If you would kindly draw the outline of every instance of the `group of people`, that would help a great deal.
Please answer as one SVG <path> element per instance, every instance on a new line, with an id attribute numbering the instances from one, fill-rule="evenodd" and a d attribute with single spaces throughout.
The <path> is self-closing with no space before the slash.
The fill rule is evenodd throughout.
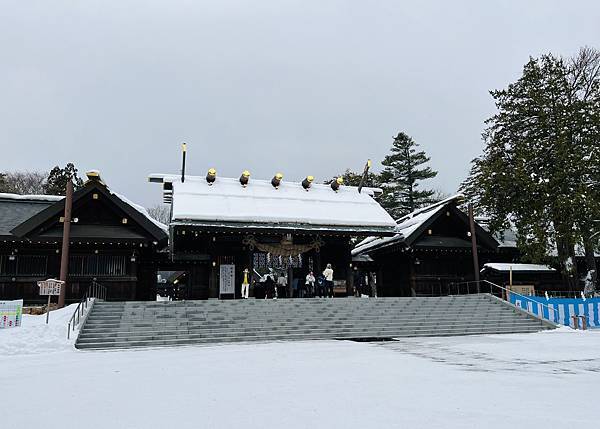
<path id="1" fill-rule="evenodd" d="M 329 262 L 321 273 L 316 276 L 312 270 L 305 277 L 303 283 L 301 278 L 294 280 L 292 285 L 288 284 L 287 276 L 283 273 L 277 275 L 273 271 L 262 277 L 258 284 L 254 282 L 255 294 L 256 297 L 261 297 L 264 293 L 264 299 L 276 299 L 280 297 L 293 297 L 306 298 L 321 297 L 334 298 L 334 270 Z M 364 297 L 377 297 L 377 291 L 375 273 L 363 273 L 355 269 L 354 274 L 354 282 L 355 296 Z M 250 274 L 248 269 L 244 269 L 241 293 L 242 298 L 247 299 L 249 295 L 250 283 Z M 258 285 L 260 292 L 256 290 Z"/>
<path id="2" fill-rule="evenodd" d="M 280 297 L 290 297 L 294 296 L 302 298 L 317 297 L 334 297 L 334 284 L 333 280 L 334 272 L 331 264 L 328 264 L 322 273 L 317 276 L 311 270 L 303 280 L 294 278 L 293 285 L 288 284 L 288 280 L 284 273 L 278 275 L 272 271 L 261 278 L 258 283 L 253 281 L 256 298 L 264 295 L 264 299 L 276 299 Z M 250 282 L 250 274 L 248 269 L 244 269 L 241 291 L 241 297 L 246 300 L 249 296 Z"/>
<path id="3" fill-rule="evenodd" d="M 334 294 L 333 287 L 334 286 L 333 279 L 333 275 L 334 273 L 331 264 L 327 264 L 326 269 L 318 276 L 316 278 L 311 270 L 306 276 L 304 286 L 301 297 L 326 297 L 333 298 Z"/>

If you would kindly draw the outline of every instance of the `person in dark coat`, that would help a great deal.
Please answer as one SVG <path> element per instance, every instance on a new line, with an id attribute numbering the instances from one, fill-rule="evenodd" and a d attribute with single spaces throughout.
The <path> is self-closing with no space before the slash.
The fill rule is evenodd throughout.
<path id="1" fill-rule="evenodd" d="M 271 274 L 268 274 L 264 283 L 265 287 L 265 299 L 270 298 L 276 299 L 276 287 L 275 283 Z"/>

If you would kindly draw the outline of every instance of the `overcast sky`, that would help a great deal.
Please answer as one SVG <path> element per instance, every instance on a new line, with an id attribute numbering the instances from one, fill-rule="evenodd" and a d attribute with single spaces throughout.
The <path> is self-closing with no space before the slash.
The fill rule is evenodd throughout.
<path id="1" fill-rule="evenodd" d="M 596 1 L 315 1 L 128 1 L 0 0 L 0 170 L 45 170 L 72 160 L 80 170 L 99 169 L 110 187 L 149 207 L 160 202 L 160 186 L 147 183 L 147 173 L 180 171 L 180 142 L 188 142 L 188 174 L 203 174 L 213 166 L 221 176 L 236 176 L 247 168 L 255 178 L 269 178 L 278 170 L 290 181 L 312 174 L 320 181 L 348 168 L 359 170 L 370 157 L 377 169 L 395 134 L 402 130 L 412 136 L 432 158 L 430 165 L 440 173 L 429 185 L 452 194 L 468 173 L 470 160 L 481 152 L 483 121 L 495 111 L 488 90 L 502 88 L 518 77 L 527 58 L 549 52 L 570 56 L 585 44 L 600 48 L 600 2 Z"/>

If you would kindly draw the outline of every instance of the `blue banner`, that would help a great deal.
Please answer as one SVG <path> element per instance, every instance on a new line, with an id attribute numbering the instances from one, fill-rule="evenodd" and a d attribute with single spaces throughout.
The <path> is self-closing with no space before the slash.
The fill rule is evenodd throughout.
<path id="1" fill-rule="evenodd" d="M 547 299 L 544 297 L 531 296 L 527 297 L 517 295 L 510 293 L 510 300 L 511 303 L 530 312 L 553 322 L 567 326 L 573 326 L 572 315 L 585 316 L 589 327 L 600 327 L 600 298 L 579 299 L 567 298 L 553 298 Z"/>

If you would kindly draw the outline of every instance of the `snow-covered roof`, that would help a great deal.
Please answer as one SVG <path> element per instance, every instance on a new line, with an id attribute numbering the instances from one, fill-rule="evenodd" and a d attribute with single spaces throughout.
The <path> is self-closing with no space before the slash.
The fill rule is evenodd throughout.
<path id="1" fill-rule="evenodd" d="M 11 230 L 20 224 L 53 204 L 63 197 L 43 195 L 20 195 L 8 193 L 0 193 L 0 236 L 12 236 Z"/>
<path id="2" fill-rule="evenodd" d="M 510 272 L 511 270 L 514 272 L 556 272 L 556 270 L 546 265 L 536 264 L 512 263 L 485 263 L 482 270 L 483 271 L 487 268 L 495 271 L 504 272 Z"/>
<path id="3" fill-rule="evenodd" d="M 9 193 L 0 193 L 0 199 L 8 200 L 29 201 L 44 201 L 53 202 L 61 200 L 65 197 L 64 196 L 48 195 L 24 195 Z"/>
<path id="4" fill-rule="evenodd" d="M 154 224 L 163 230 L 163 231 L 168 232 L 168 226 L 160 222 L 152 217 L 144 207 L 137 204 L 133 202 L 126 197 L 122 195 L 112 191 L 107 188 L 107 190 L 118 198 L 126 204 L 130 205 L 133 208 L 139 212 Z"/>
<path id="5" fill-rule="evenodd" d="M 376 236 L 368 237 L 357 245 L 352 251 L 352 255 L 357 255 L 365 251 L 377 248 L 388 246 L 394 243 L 406 240 L 409 237 L 430 219 L 446 208 L 447 204 L 460 200 L 463 196 L 458 194 L 451 197 L 431 205 L 415 211 L 399 219 L 395 228 L 396 235 L 389 237 L 380 237 Z"/>
<path id="6" fill-rule="evenodd" d="M 172 222 L 187 223 L 215 224 L 235 226 L 252 224 L 271 227 L 290 228 L 306 227 L 326 229 L 332 227 L 387 233 L 391 233 L 396 224 L 387 212 L 372 197 L 372 190 L 365 188 L 360 194 L 356 187 L 343 186 L 336 192 L 328 185 L 313 183 L 309 189 L 305 190 L 300 183 L 282 181 L 278 189 L 274 188 L 269 180 L 250 179 L 248 186 L 243 187 L 237 178 L 229 178 L 217 177 L 213 184 L 209 185 L 204 177 L 186 176 L 185 181 L 181 182 L 180 178 L 172 178 Z"/>

